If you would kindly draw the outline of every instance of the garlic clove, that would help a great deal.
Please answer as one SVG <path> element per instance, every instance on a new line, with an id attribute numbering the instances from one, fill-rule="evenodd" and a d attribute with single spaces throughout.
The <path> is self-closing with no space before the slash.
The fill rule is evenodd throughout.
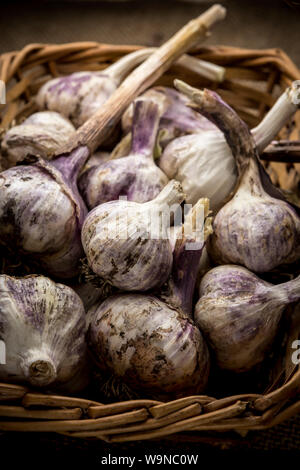
<path id="1" fill-rule="evenodd" d="M 61 284 L 57 284 L 43 276 L 28 276 L 24 278 L 16 278 L 0 275 L 0 336 L 6 347 L 6 363 L 0 366 L 0 380 L 16 383 L 27 383 L 35 387 L 63 387 L 77 374 L 85 360 L 86 353 L 85 336 L 86 328 L 84 307 L 80 299 L 72 289 Z"/>
<path id="2" fill-rule="evenodd" d="M 120 159 L 112 160 L 91 168 L 80 177 L 79 184 L 79 188 L 87 206 L 91 209 L 102 203 L 117 199 L 121 196 L 127 196 L 128 200 L 142 203 L 154 199 L 167 183 L 168 179 L 165 175 L 155 164 L 153 160 L 153 151 L 158 127 L 159 117 L 158 109 L 155 103 L 138 99 L 134 105 L 134 114 L 133 137 L 131 147 L 131 151 L 129 155 Z"/>
<path id="3" fill-rule="evenodd" d="M 36 112 L 29 117 L 21 124 L 13 127 L 6 132 L 1 145 L 3 154 L 6 155 L 8 166 L 12 166 L 21 161 L 28 155 L 38 155 L 47 160 L 52 158 L 54 153 L 70 139 L 75 130 L 74 126 L 66 118 L 55 112 L 50 111 Z"/>
<path id="4" fill-rule="evenodd" d="M 237 372 L 247 371 L 264 360 L 273 343 L 276 336 L 283 311 L 287 305 L 300 299 L 300 277 L 288 282 L 278 285 L 272 285 L 262 280 L 244 267 L 232 265 L 223 265 L 210 270 L 202 279 L 200 285 L 200 298 L 196 306 L 194 315 L 195 321 L 201 330 L 215 354 L 216 361 L 220 368 Z"/>
<path id="5" fill-rule="evenodd" d="M 111 201 L 96 207 L 89 213 L 84 222 L 82 230 L 82 243 L 87 257 L 88 263 L 93 272 L 118 288 L 130 291 L 136 290 L 145 291 L 160 285 L 166 280 L 170 272 L 172 264 L 172 249 L 168 237 L 167 229 L 170 224 L 170 210 L 176 210 L 185 197 L 178 182 L 170 181 L 154 200 L 142 204 L 124 200 Z"/>

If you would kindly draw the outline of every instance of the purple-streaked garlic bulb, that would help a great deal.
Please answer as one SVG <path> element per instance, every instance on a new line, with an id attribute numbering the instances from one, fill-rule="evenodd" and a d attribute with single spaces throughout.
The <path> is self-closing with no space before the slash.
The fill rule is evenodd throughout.
<path id="1" fill-rule="evenodd" d="M 218 128 L 201 130 L 192 134 L 179 137 L 170 142 L 165 149 L 159 161 L 159 166 L 169 178 L 176 179 L 181 182 L 183 189 L 187 195 L 187 202 L 193 204 L 201 197 L 209 197 L 211 208 L 215 211 L 221 207 L 232 192 L 237 182 L 238 171 L 233 153 L 223 134 Z M 285 91 L 259 125 L 252 130 L 252 134 L 260 153 L 274 138 L 299 107 L 297 98 L 299 87 L 293 86 Z M 181 82 L 176 80 L 175 86 L 193 100 L 193 90 Z M 220 115 L 214 117 L 222 121 L 222 110 L 218 110 Z"/>
<path id="2" fill-rule="evenodd" d="M 186 250 L 187 239 L 177 239 L 174 255 L 173 269 L 167 287 L 156 294 L 121 294 L 110 297 L 98 305 L 92 308 L 88 315 L 91 320 L 88 337 L 91 348 L 100 367 L 118 376 L 134 390 L 160 399 L 169 398 L 177 398 L 191 394 L 201 393 L 207 385 L 210 363 L 208 349 L 200 331 L 191 319 L 193 295 L 198 264 L 204 242 L 200 243 L 195 250 Z M 208 210 L 208 201 L 204 201 L 204 212 Z M 203 201 L 198 203 L 198 207 L 203 204 Z M 193 238 L 188 237 L 190 244 Z M 207 225 L 207 233 L 211 232 Z"/>
<path id="3" fill-rule="evenodd" d="M 13 127 L 6 132 L 1 145 L 2 149 L 2 153 L 6 156 L 7 166 L 12 166 L 21 161 L 28 155 L 37 155 L 47 160 L 51 159 L 56 151 L 61 147 L 66 144 L 75 132 L 75 128 L 70 121 L 56 112 L 50 111 L 42 111 L 33 114 L 29 117 L 21 124 Z"/>
<path id="4" fill-rule="evenodd" d="M 156 103 L 159 109 L 160 121 L 159 127 L 160 131 L 159 140 L 159 145 L 164 148 L 171 140 L 181 135 L 194 133 L 203 130 L 216 129 L 214 125 L 208 120 L 195 112 L 187 106 L 189 100 L 185 95 L 169 87 L 158 86 L 148 89 L 139 99 L 150 100 Z M 133 104 L 131 104 L 122 116 L 122 126 L 123 132 L 127 134 L 132 131 L 134 113 Z"/>
<path id="5" fill-rule="evenodd" d="M 244 267 L 232 265 L 223 265 L 210 270 L 202 279 L 200 285 L 200 298 L 195 308 L 194 317 L 196 323 L 201 330 L 215 354 L 216 361 L 220 368 L 237 372 L 247 371 L 264 360 L 271 348 L 277 333 L 279 324 L 284 310 L 287 305 L 300 300 L 300 277 L 278 285 L 273 285 L 262 280 Z"/>
<path id="6" fill-rule="evenodd" d="M 214 232 L 209 241 L 208 248 L 209 253 L 217 264 L 240 264 L 255 272 L 267 272 L 283 264 L 291 264 L 300 259 L 300 226 L 299 209 L 286 202 L 281 192 L 274 187 L 259 162 L 254 140 L 247 126 L 228 105 L 224 103 L 216 93 L 208 90 L 202 91 L 190 88 L 186 85 L 181 86 L 189 88 L 188 92 L 195 102 L 194 108 L 213 121 L 222 130 L 236 162 L 239 174 L 239 184 L 231 200 L 220 209 L 214 220 L 213 226 Z"/>
<path id="7" fill-rule="evenodd" d="M 135 51 L 123 57 L 102 71 L 98 72 L 92 72 L 88 71 L 76 72 L 70 75 L 53 79 L 44 84 L 39 91 L 36 98 L 36 102 L 40 109 L 45 109 L 57 111 L 71 120 L 76 128 L 80 126 L 92 116 L 113 93 L 128 74 L 132 70 L 138 65 L 146 59 L 154 52 L 155 48 L 148 48 Z M 208 77 L 214 81 L 222 81 L 225 71 L 222 67 L 184 55 L 178 59 L 177 63 L 203 76 Z"/>
<path id="8" fill-rule="evenodd" d="M 77 391 L 87 384 L 84 369 L 86 358 L 86 347 L 85 343 L 86 321 L 84 307 L 78 295 L 70 288 L 64 285 L 55 283 L 45 276 L 28 276 L 24 278 L 17 278 L 1 275 L 0 280 L 0 338 L 6 346 L 6 362 L 0 366 L 0 381 L 8 381 L 14 383 L 26 383 L 36 387 L 46 387 L 64 389 L 69 389 L 69 385 L 77 378 L 73 385 Z"/>
<path id="9" fill-rule="evenodd" d="M 82 228 L 82 242 L 89 266 L 95 274 L 118 288 L 130 291 L 145 291 L 161 285 L 165 282 L 170 273 L 172 265 L 172 248 L 168 236 L 168 228 L 170 224 L 170 210 L 177 209 L 185 197 L 179 183 L 171 180 L 154 200 L 144 203 L 140 203 L 124 200 L 118 200 L 99 205 L 90 212 L 86 218 Z"/>
<path id="10" fill-rule="evenodd" d="M 81 229 L 87 210 L 78 192 L 77 185 L 77 177 L 89 154 L 87 147 L 79 147 L 70 154 L 63 155 L 50 162 L 35 158 L 35 164 L 17 166 L 4 171 L 0 175 L 0 244 L 39 263 L 49 274 L 61 278 L 72 278 L 78 274 L 80 258 L 84 255 L 81 240 Z"/>
<path id="11" fill-rule="evenodd" d="M 134 102 L 134 112 L 133 135 L 130 155 L 126 157 L 108 161 L 99 165 L 92 167 L 81 175 L 79 182 L 79 189 L 89 209 L 91 209 L 101 204 L 109 201 L 116 200 L 121 196 L 126 196 L 128 200 L 141 203 L 149 201 L 155 198 L 167 183 L 168 179 L 164 173 L 154 164 L 153 152 L 159 121 L 159 113 L 157 105 L 151 101 L 146 101 L 138 99 Z"/>

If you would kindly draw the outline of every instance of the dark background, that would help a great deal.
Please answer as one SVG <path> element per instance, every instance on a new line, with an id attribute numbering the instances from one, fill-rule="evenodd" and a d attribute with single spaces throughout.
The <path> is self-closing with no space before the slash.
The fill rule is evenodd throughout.
<path id="1" fill-rule="evenodd" d="M 63 2 L 45 1 L 33 2 L 2 2 L 0 6 L 0 53 L 19 49 L 30 43 L 62 43 L 76 41 L 96 41 L 117 44 L 135 44 L 158 45 L 168 38 L 190 19 L 200 14 L 212 2 L 198 1 L 191 2 L 160 0 L 143 0 L 126 2 L 76 1 Z M 231 450 L 221 452 L 206 445 L 181 443 L 173 444 L 169 441 L 145 442 L 111 446 L 102 442 L 91 442 L 52 435 L 24 434 L 0 435 L 0 467 L 6 456 L 11 464 L 16 460 L 31 464 L 38 463 L 43 464 L 54 460 L 58 463 L 63 460 L 70 463 L 82 461 L 100 465 L 101 456 L 110 454 L 114 456 L 134 455 L 139 456 L 148 453 L 170 454 L 174 453 L 199 454 L 207 459 L 199 462 L 199 466 L 211 464 L 218 458 L 234 455 L 242 451 L 247 460 L 255 455 L 260 459 L 269 452 L 288 451 L 290 456 L 300 450 L 300 418 L 299 416 L 271 430 L 259 433 L 251 433 L 243 438 L 238 436 L 237 443 Z M 212 35 L 205 44 L 221 44 L 252 48 L 268 48 L 281 47 L 300 67 L 300 8 L 294 9 L 282 0 L 263 1 L 243 0 L 237 1 L 230 0 L 220 2 L 228 8 L 227 19 L 214 28 Z"/>

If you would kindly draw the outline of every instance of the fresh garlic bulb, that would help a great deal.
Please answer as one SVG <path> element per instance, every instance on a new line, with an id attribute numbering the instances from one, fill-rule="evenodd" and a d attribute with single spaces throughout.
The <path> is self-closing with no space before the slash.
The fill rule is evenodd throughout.
<path id="1" fill-rule="evenodd" d="M 208 120 L 195 112 L 187 106 L 189 101 L 185 95 L 171 88 L 159 86 L 148 89 L 139 99 L 154 101 L 159 109 L 160 121 L 159 130 L 160 128 L 159 145 L 164 148 L 169 142 L 180 135 L 193 133 L 201 130 L 216 129 L 216 127 Z M 133 121 L 133 117 L 134 113 L 133 104 L 131 104 L 122 116 L 122 129 L 125 134 L 131 132 Z"/>
<path id="2" fill-rule="evenodd" d="M 172 249 L 168 237 L 167 229 L 170 224 L 170 208 L 178 205 L 183 201 L 185 196 L 178 182 L 170 181 L 154 200 L 142 204 L 125 200 L 112 201 L 98 206 L 91 211 L 86 218 L 82 228 L 82 244 L 87 257 L 88 263 L 93 272 L 116 287 L 130 291 L 138 290 L 145 291 L 160 285 L 165 282 L 170 272 L 172 264 Z"/>
<path id="3" fill-rule="evenodd" d="M 50 162 L 38 159 L 31 165 L 20 165 L 4 171 L 0 175 L 0 244 L 9 248 L 38 262 L 49 274 L 62 278 L 72 278 L 78 274 L 79 260 L 83 255 L 80 232 L 87 211 L 77 189 L 77 177 L 89 154 L 87 148 L 81 146 L 70 154 L 64 155 Z"/>
<path id="4" fill-rule="evenodd" d="M 153 149 L 155 142 L 158 126 L 159 118 L 159 114 L 157 105 L 151 101 L 146 101 L 138 99 L 134 104 L 134 118 L 132 143 L 130 155 L 119 159 L 109 161 L 91 168 L 80 177 L 79 184 L 79 189 L 89 209 L 93 208 L 100 204 L 117 199 L 121 196 L 127 196 L 127 200 L 141 203 L 149 201 L 155 198 L 167 183 L 168 179 L 164 173 L 155 165 L 153 158 Z"/>
<path id="5" fill-rule="evenodd" d="M 191 88 L 189 91 L 200 111 L 218 125 L 223 132 L 236 162 L 240 177 L 239 185 L 232 199 L 220 209 L 214 220 L 213 226 L 214 232 L 209 241 L 208 250 L 214 261 L 219 264 L 240 264 L 255 272 L 266 272 L 283 264 L 290 264 L 300 259 L 300 221 L 298 209 L 285 201 L 280 191 L 273 187 L 257 158 L 257 150 L 250 132 L 246 125 L 228 105 L 224 103 L 217 94 L 208 90 L 201 91 Z"/>
<path id="6" fill-rule="evenodd" d="M 235 187 L 238 174 L 234 157 L 230 148 L 222 132 L 217 128 L 203 130 L 193 134 L 179 137 L 171 142 L 165 149 L 159 161 L 159 166 L 170 179 L 174 178 L 181 182 L 183 189 L 187 195 L 187 202 L 193 204 L 201 197 L 209 197 L 212 209 L 216 211 L 221 207 Z M 298 108 L 296 97 L 298 92 L 297 87 L 291 87 L 286 90 L 260 124 L 251 131 L 260 152 L 269 144 Z M 177 79 L 174 85 L 193 100 L 193 89 Z M 202 109 L 197 110 L 202 114 Z"/>
<path id="7" fill-rule="evenodd" d="M 195 321 L 205 336 L 214 353 L 218 364 L 220 368 L 238 372 L 246 371 L 263 361 L 272 346 L 284 310 L 287 305 L 300 299 L 300 277 L 278 285 L 273 285 L 262 280 L 245 268 L 233 265 L 223 265 L 210 270 L 202 279 L 200 286 L 200 298 L 196 306 L 194 315 Z"/>
<path id="8" fill-rule="evenodd" d="M 37 95 L 36 102 L 40 109 L 47 109 L 59 112 L 71 120 L 76 127 L 80 126 L 92 116 L 112 94 L 124 79 L 129 72 L 146 59 L 154 52 L 155 48 L 148 48 L 135 51 L 125 56 L 101 72 L 88 72 L 90 71 L 77 72 L 67 76 L 53 79 L 42 86 Z M 216 81 L 222 81 L 225 71 L 222 67 L 184 55 L 177 60 L 177 62 L 192 71 Z"/>
<path id="9" fill-rule="evenodd" d="M 84 307 L 78 295 L 70 288 L 61 284 L 57 284 L 43 276 L 30 276 L 23 278 L 16 278 L 0 275 L 0 337 L 6 346 L 6 363 L 0 366 L 0 380 L 19 383 L 27 383 L 36 387 L 69 388 L 69 384 L 76 375 L 78 382 L 74 385 L 78 391 L 85 383 L 83 367 L 86 355 L 85 337 L 86 327 Z M 78 373 L 81 369 L 83 374 L 80 378 Z"/>
<path id="10" fill-rule="evenodd" d="M 199 208 L 203 207 L 206 220 L 203 241 L 195 250 L 187 250 L 187 244 L 195 240 L 187 233 L 185 220 L 183 238 L 178 238 L 175 247 L 172 273 L 167 284 L 157 295 L 123 294 L 113 296 L 91 309 L 88 315 L 91 320 L 89 332 L 89 343 L 100 367 L 107 369 L 123 379 L 133 390 L 142 391 L 155 398 L 178 397 L 199 393 L 204 390 L 207 384 L 210 363 L 208 350 L 202 335 L 191 319 L 192 305 L 197 269 L 205 239 L 211 231 L 210 226 L 211 220 L 206 218 L 208 211 L 208 200 L 198 201 L 193 211 L 194 218 Z"/>
<path id="11" fill-rule="evenodd" d="M 9 166 L 13 166 L 18 162 L 23 160 L 28 155 L 37 155 L 47 160 L 51 159 L 54 153 L 70 139 L 75 132 L 75 128 L 67 119 L 56 112 L 48 111 L 34 113 L 21 124 L 13 127 L 7 131 L 2 142 L 2 152 L 6 157 Z"/>

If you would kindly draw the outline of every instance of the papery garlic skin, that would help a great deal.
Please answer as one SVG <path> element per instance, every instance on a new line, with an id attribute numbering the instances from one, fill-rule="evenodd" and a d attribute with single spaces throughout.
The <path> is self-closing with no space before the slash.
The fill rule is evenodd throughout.
<path id="1" fill-rule="evenodd" d="M 97 166 L 93 166 L 80 177 L 79 184 L 80 191 L 89 209 L 93 208 L 100 204 L 117 199 L 121 196 L 126 196 L 128 200 L 141 203 L 149 201 L 155 198 L 169 181 L 167 177 L 155 164 L 153 158 L 153 149 L 158 128 L 159 114 L 157 105 L 151 101 L 144 101 L 139 99 L 134 102 L 134 111 L 133 136 L 130 154 L 126 157 L 108 161 Z"/>
<path id="2" fill-rule="evenodd" d="M 26 166 L 22 165 L 3 171 L 0 175 L 0 243 L 23 255 L 30 256 L 52 275 L 62 278 L 72 278 L 78 274 L 78 263 L 83 254 L 80 234 L 82 223 L 87 211 L 75 189 L 76 175 L 79 168 L 75 170 L 75 166 L 86 160 L 89 152 L 84 148 L 80 148 L 75 151 L 73 156 L 62 157 L 51 163 L 39 159 L 33 165 Z M 74 171 L 67 183 L 62 172 L 69 167 L 66 173 Z M 57 170 L 54 165 L 61 166 L 61 171 Z"/>
<path id="3" fill-rule="evenodd" d="M 233 190 L 236 184 L 237 176 L 236 164 L 229 148 L 222 134 L 219 130 L 205 130 L 205 131 L 183 136 L 173 140 L 165 149 L 159 161 L 159 166 L 169 178 L 173 178 L 181 182 L 187 196 L 186 203 L 194 204 L 201 197 L 208 197 L 211 202 L 211 209 L 215 210 L 222 205 L 223 202 Z"/>
<path id="4" fill-rule="evenodd" d="M 0 366 L 0 380 L 16 383 L 27 383 L 36 387 L 63 387 L 68 384 L 81 368 L 85 360 L 86 351 L 85 338 L 86 327 L 84 307 L 78 295 L 70 288 L 61 284 L 57 284 L 43 276 L 28 276 L 24 278 L 16 278 L 0 275 L 0 337 L 6 345 L 6 363 Z M 76 389 L 80 388 L 79 377 Z"/>
<path id="5" fill-rule="evenodd" d="M 136 294 L 127 294 L 110 297 L 95 309 L 89 332 L 89 341 L 98 363 L 120 377 L 132 388 L 149 394 L 154 397 L 178 397 L 199 393 L 204 389 L 207 383 L 209 368 L 209 356 L 207 347 L 200 332 L 189 318 L 181 312 L 177 311 L 153 296 Z"/>
<path id="6" fill-rule="evenodd" d="M 214 353 L 217 363 L 220 368 L 237 372 L 241 372 L 249 370 L 264 360 L 274 341 L 284 309 L 290 303 L 300 299 L 300 278 L 275 286 L 262 280 L 244 267 L 232 265 L 223 265 L 210 270 L 201 280 L 199 293 L 200 297 L 195 309 L 194 316 L 195 321 L 203 333 Z"/>
<path id="7" fill-rule="evenodd" d="M 3 154 L 6 155 L 7 166 L 11 166 L 22 160 L 28 155 L 38 155 L 46 160 L 51 159 L 57 150 L 64 145 L 65 145 L 75 132 L 75 129 L 71 122 L 57 112 L 47 111 L 41 111 L 33 114 L 29 117 L 21 124 L 13 127 L 7 131 L 1 145 Z"/>
<path id="8" fill-rule="evenodd" d="M 178 182 L 171 181 L 153 201 L 142 204 L 124 200 L 112 201 L 98 206 L 89 213 L 84 222 L 82 229 L 82 243 L 90 267 L 94 273 L 108 281 L 116 287 L 130 291 L 136 290 L 145 291 L 160 285 L 165 282 L 170 272 L 172 264 L 172 250 L 167 231 L 170 221 L 168 210 L 172 205 L 181 203 L 185 197 Z M 163 224 L 156 223 L 156 218 L 160 220 L 160 215 L 165 213 L 167 208 L 166 219 L 163 215 Z"/>

